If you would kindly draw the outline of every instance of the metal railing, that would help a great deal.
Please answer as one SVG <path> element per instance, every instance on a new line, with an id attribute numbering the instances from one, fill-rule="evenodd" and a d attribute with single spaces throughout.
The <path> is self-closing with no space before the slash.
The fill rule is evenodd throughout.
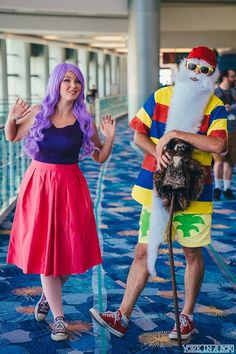
<path id="1" fill-rule="evenodd" d="M 18 192 L 19 185 L 28 164 L 29 160 L 24 155 L 22 147 L 22 143 L 10 143 L 6 141 L 3 126 L 1 126 L 0 129 L 0 193 L 0 223 L 14 206 Z"/>
<path id="2" fill-rule="evenodd" d="M 95 100 L 95 120 L 98 125 L 101 121 L 102 117 L 107 114 L 111 114 L 113 118 L 117 118 L 128 114 L 128 107 L 127 96 L 109 96 L 111 97 L 106 97 L 100 98 Z"/>
<path id="3" fill-rule="evenodd" d="M 7 142 L 5 138 L 4 127 L 9 107 L 9 103 L 0 102 L 0 224 L 5 217 L 14 207 L 17 197 L 19 186 L 22 178 L 27 166 L 29 165 L 30 161 L 24 154 L 22 144 L 21 142 L 15 143 Z M 115 118 L 117 118 L 127 114 L 128 110 L 127 101 L 127 96 L 117 96 L 115 97 L 106 97 L 99 99 L 97 99 L 96 104 L 95 119 L 97 124 L 99 124 L 102 116 L 106 114 L 110 114 Z"/>

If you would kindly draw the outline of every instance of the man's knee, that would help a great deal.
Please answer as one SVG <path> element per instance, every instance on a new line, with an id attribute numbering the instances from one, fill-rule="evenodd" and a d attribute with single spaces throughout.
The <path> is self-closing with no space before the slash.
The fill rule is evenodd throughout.
<path id="1" fill-rule="evenodd" d="M 146 263 L 147 257 L 147 244 L 144 244 L 138 243 L 135 250 L 134 261 L 137 262 L 141 262 L 145 261 Z"/>
<path id="2" fill-rule="evenodd" d="M 193 248 L 187 247 L 183 247 L 183 249 L 187 263 L 190 265 L 195 262 L 197 261 L 201 261 L 203 260 L 202 253 L 202 247 L 197 247 Z"/>

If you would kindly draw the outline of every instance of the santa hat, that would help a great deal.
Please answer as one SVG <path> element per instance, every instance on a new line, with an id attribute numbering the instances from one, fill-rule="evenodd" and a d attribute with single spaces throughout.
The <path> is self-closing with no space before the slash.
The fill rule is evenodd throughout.
<path id="1" fill-rule="evenodd" d="M 187 59 L 195 58 L 204 60 L 210 64 L 211 66 L 216 67 L 217 65 L 217 60 L 215 52 L 211 49 L 207 47 L 203 46 L 199 46 L 192 49 L 190 53 L 188 54 Z"/>

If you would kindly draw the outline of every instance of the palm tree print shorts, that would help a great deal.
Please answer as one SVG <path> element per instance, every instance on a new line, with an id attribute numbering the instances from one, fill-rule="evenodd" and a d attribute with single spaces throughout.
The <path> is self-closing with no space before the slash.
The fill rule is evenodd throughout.
<path id="1" fill-rule="evenodd" d="M 198 247 L 205 246 L 211 243 L 211 234 L 212 214 L 183 214 L 183 212 L 176 212 L 173 217 L 172 236 L 173 240 L 176 239 L 182 246 L 189 247 Z M 147 244 L 148 242 L 149 236 L 150 220 L 151 210 L 145 207 L 143 207 L 141 212 L 139 224 L 140 225 L 139 232 L 139 238 L 137 242 Z M 165 234 L 164 238 L 167 243 L 167 234 Z"/>

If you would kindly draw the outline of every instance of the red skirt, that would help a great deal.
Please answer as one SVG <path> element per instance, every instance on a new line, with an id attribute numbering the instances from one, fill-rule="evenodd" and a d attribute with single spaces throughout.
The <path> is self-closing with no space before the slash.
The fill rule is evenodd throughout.
<path id="1" fill-rule="evenodd" d="M 16 265 L 22 269 L 24 273 L 31 273 L 57 276 L 82 273 L 94 266 L 102 262 L 91 199 L 88 187 L 85 179 L 77 164 L 64 165 L 62 164 L 51 164 L 39 162 L 34 160 L 27 170 L 21 183 L 10 240 L 8 252 L 7 262 Z"/>

